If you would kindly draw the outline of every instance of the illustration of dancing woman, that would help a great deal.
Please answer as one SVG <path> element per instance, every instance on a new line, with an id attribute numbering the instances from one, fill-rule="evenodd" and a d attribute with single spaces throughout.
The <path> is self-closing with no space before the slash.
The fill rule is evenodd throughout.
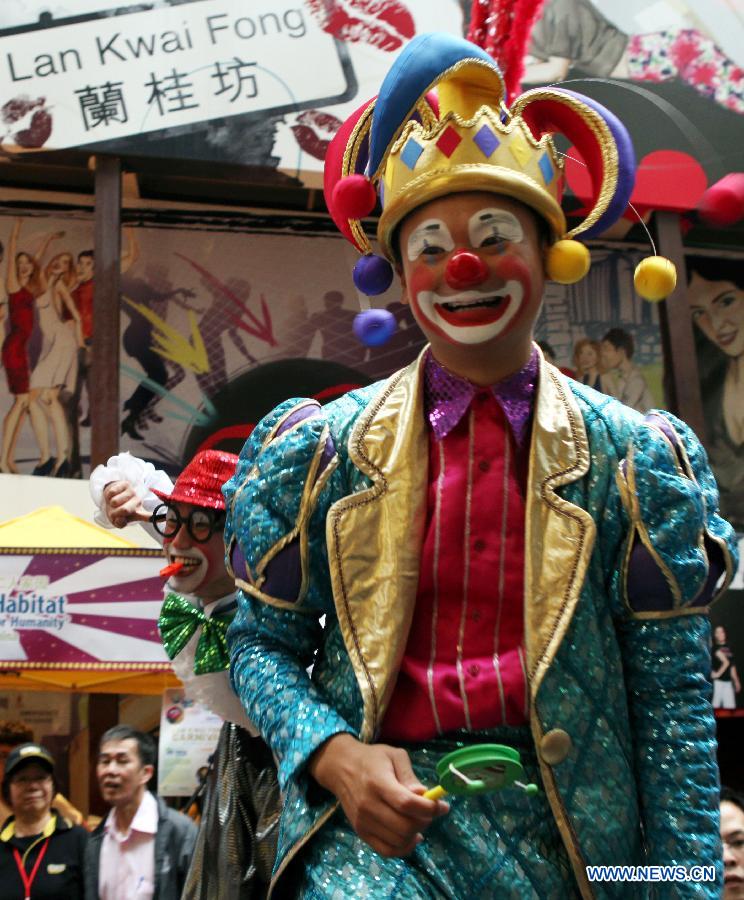
<path id="1" fill-rule="evenodd" d="M 74 258 L 70 252 L 62 252 L 53 257 L 43 270 L 40 277 L 41 291 L 35 299 L 42 340 L 41 354 L 30 378 L 31 398 L 29 413 L 41 452 L 40 461 L 32 473 L 64 477 L 70 473 L 71 430 L 58 395 L 63 387 L 73 392 L 77 373 L 77 350 L 84 345 L 80 314 L 70 292 L 76 281 Z M 51 455 L 47 424 L 51 424 L 56 446 L 56 457 Z M 65 322 L 62 317 L 63 307 L 72 318 Z"/>
<path id="2" fill-rule="evenodd" d="M 15 446 L 26 414 L 31 412 L 32 399 L 30 393 L 30 365 L 28 351 L 28 343 L 34 327 L 34 304 L 42 289 L 41 284 L 40 261 L 51 243 L 60 233 L 47 235 L 35 257 L 18 248 L 22 219 L 15 219 L 9 242 L 6 281 L 8 317 L 7 333 L 2 346 L 1 357 L 13 403 L 3 422 L 2 445 L 0 456 L 0 473 L 18 473 L 15 463 Z M 46 430 L 37 432 L 32 415 L 32 424 L 41 450 Z"/>

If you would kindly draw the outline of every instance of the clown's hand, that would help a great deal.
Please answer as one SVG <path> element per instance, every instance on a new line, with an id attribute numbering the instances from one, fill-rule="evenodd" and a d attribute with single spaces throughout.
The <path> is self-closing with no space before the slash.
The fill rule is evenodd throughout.
<path id="1" fill-rule="evenodd" d="M 133 456 L 128 452 L 123 452 L 108 459 L 106 465 L 98 465 L 91 474 L 89 485 L 92 500 L 97 508 L 93 520 L 103 527 L 123 527 L 130 521 L 149 521 L 149 514 L 163 502 L 154 491 L 169 495 L 173 489 L 173 484 L 165 472 L 157 469 L 150 463 Z M 124 487 L 128 488 L 133 492 L 124 497 L 117 497 L 117 507 L 129 503 L 127 509 L 117 509 L 120 522 L 114 523 L 108 514 L 107 505 L 113 497 L 119 494 Z M 138 503 L 132 505 L 132 494 L 139 499 Z M 108 490 L 108 498 L 103 493 Z M 123 516 L 132 516 L 124 520 Z"/>
<path id="2" fill-rule="evenodd" d="M 144 507 L 141 500 L 130 483 L 123 481 L 114 481 L 106 485 L 103 491 L 103 512 L 115 528 L 122 528 L 131 523 L 139 521 L 146 522 L 150 520 L 150 515 Z"/>
<path id="3" fill-rule="evenodd" d="M 426 799 L 422 795 L 426 790 L 413 771 L 407 751 L 382 744 L 365 745 L 347 732 L 331 737 L 311 758 L 310 771 L 316 781 L 336 796 L 356 833 L 379 854 L 385 857 L 408 856 L 423 839 L 423 833 L 430 824 L 450 809 L 446 802 Z"/>

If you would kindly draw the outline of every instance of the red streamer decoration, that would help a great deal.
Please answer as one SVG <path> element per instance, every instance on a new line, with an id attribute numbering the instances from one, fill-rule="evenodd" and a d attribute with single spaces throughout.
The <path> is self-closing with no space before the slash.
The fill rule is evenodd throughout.
<path id="1" fill-rule="evenodd" d="M 498 63 L 504 77 L 508 98 L 515 98 L 520 92 L 520 84 L 524 71 L 524 62 L 533 26 L 541 11 L 544 0 L 472 0 L 471 17 L 467 38 L 490 54 Z"/>

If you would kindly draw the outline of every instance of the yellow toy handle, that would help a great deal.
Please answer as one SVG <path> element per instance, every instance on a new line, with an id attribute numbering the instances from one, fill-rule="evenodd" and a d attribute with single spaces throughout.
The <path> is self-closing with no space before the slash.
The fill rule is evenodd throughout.
<path id="1" fill-rule="evenodd" d="M 447 791 L 440 785 L 436 785 L 436 786 L 426 791 L 423 795 L 424 798 L 433 800 L 437 800 L 447 795 Z"/>

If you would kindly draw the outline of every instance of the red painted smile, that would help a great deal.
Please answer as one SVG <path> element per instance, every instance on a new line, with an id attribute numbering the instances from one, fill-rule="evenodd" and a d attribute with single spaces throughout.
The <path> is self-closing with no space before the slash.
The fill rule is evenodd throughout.
<path id="1" fill-rule="evenodd" d="M 447 323 L 456 327 L 486 326 L 499 321 L 508 309 L 512 297 L 511 293 L 480 298 L 475 298 L 471 301 L 452 303 L 437 302 L 437 310 L 439 314 Z"/>

